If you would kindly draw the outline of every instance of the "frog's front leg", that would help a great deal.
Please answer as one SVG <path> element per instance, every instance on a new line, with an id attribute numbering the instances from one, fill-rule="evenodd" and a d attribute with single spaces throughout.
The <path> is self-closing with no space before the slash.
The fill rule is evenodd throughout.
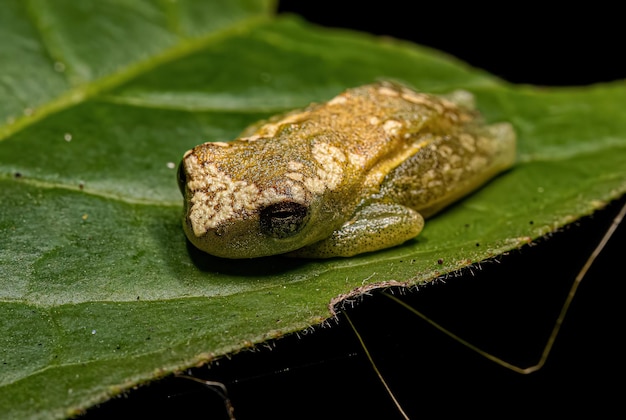
<path id="1" fill-rule="evenodd" d="M 424 219 L 419 213 L 407 207 L 397 204 L 378 203 L 374 202 L 358 210 L 352 219 L 337 230 L 328 238 L 320 241 L 287 254 L 289 256 L 311 258 L 347 257 L 366 252 L 370 252 L 399 245 L 419 234 L 424 227 Z"/>

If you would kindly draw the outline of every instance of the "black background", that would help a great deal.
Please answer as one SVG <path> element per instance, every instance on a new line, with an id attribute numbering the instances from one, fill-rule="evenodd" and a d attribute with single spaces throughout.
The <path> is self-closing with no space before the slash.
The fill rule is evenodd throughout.
<path id="1" fill-rule="evenodd" d="M 586 2 L 584 7 L 553 7 L 519 3 L 502 4 L 498 6 L 481 6 L 479 2 L 466 2 L 460 3 L 387 0 L 380 2 L 312 1 L 282 0 L 281 11 L 296 13 L 315 23 L 326 26 L 346 28 L 408 40 L 438 49 L 511 82 L 544 85 L 581 85 L 621 79 L 626 76 L 626 66 L 624 55 L 625 27 L 620 10 L 605 7 L 601 8 Z"/>
<path id="2" fill-rule="evenodd" d="M 523 415 L 568 415 L 589 409 L 596 417 L 621 408 L 623 373 L 623 302 L 625 227 L 621 227 L 581 285 L 546 367 L 532 375 L 520 375 L 497 366 L 461 346 L 382 295 L 366 296 L 355 308 L 347 310 L 389 386 L 411 418 L 459 415 L 504 418 Z M 319 25 L 347 28 L 404 39 L 437 48 L 513 83 L 544 85 L 583 85 L 626 78 L 626 66 L 623 61 L 623 30 L 617 10 L 597 10 L 588 4 L 584 10 L 558 9 L 513 5 L 483 7 L 472 2 L 463 6 L 439 3 L 385 1 L 369 7 L 354 1 L 281 1 L 280 12 L 294 12 Z M 626 200 L 622 199 L 603 210 L 527 247 L 450 279 L 401 296 L 411 305 L 469 341 L 513 363 L 528 366 L 539 358 L 547 337 L 574 278 Z M 401 418 L 343 315 L 331 326 L 284 338 L 254 352 L 244 352 L 191 372 L 194 376 L 226 384 L 238 419 L 277 418 Z M 193 381 L 169 377 L 88 411 L 86 418 L 109 418 L 113 416 L 152 415 L 200 418 L 226 418 L 221 397 Z"/>

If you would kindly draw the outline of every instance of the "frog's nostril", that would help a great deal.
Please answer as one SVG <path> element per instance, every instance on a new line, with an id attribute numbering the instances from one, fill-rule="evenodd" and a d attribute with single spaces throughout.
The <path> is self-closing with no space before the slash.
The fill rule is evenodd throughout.
<path id="1" fill-rule="evenodd" d="M 270 205 L 264 208 L 260 212 L 260 228 L 263 233 L 269 236 L 280 239 L 292 236 L 298 232 L 304 225 L 308 219 L 309 214 L 308 207 L 298 203 L 297 202 L 282 202 Z"/>

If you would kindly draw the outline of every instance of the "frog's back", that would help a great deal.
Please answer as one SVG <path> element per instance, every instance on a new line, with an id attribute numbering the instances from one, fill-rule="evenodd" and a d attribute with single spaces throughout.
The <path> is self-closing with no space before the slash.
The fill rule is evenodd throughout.
<path id="1" fill-rule="evenodd" d="M 339 150 L 345 159 L 342 166 L 352 175 L 343 179 L 366 185 L 370 188 L 378 188 L 384 176 L 399 166 L 424 146 L 437 140 L 437 136 L 446 136 L 454 132 L 466 130 L 467 126 L 476 125 L 476 113 L 468 106 L 472 100 L 472 95 L 465 91 L 451 96 L 455 102 L 442 97 L 417 92 L 396 83 L 380 82 L 347 90 L 326 103 L 312 105 L 305 109 L 277 117 L 248 131 L 245 140 L 269 139 L 282 145 L 282 154 L 298 146 L 313 151 L 317 145 L 318 149 Z M 322 154 L 310 153 L 306 158 L 317 159 Z M 464 105 L 460 106 L 456 103 L 461 101 Z"/>
<path id="2" fill-rule="evenodd" d="M 353 166 L 351 180 L 363 188 L 360 194 L 364 202 L 376 200 L 399 203 L 418 211 L 427 217 L 464 195 L 474 190 L 496 174 L 512 166 L 515 160 L 516 137 L 511 125 L 507 123 L 486 125 L 479 114 L 474 110 L 473 97 L 468 91 L 456 91 L 444 97 L 417 92 L 396 83 L 382 82 L 348 90 L 322 106 L 315 106 L 314 111 L 320 114 L 320 126 L 332 127 L 333 136 L 328 136 L 329 143 L 343 151 L 348 158 L 347 166 Z"/>
<path id="3" fill-rule="evenodd" d="M 296 149 L 304 172 L 303 179 L 316 181 L 305 184 L 305 190 L 314 194 L 326 194 L 326 201 L 341 203 L 341 208 L 332 208 L 331 213 L 342 212 L 349 216 L 358 204 L 365 205 L 373 201 L 393 202 L 407 206 L 428 217 L 460 197 L 469 193 L 500 172 L 512 166 L 515 160 L 516 137 L 511 125 L 507 123 L 486 125 L 474 107 L 474 96 L 466 91 L 456 91 L 444 96 L 431 95 L 415 91 L 397 83 L 380 82 L 347 90 L 326 103 L 314 104 L 303 110 L 294 111 L 255 128 L 251 139 L 268 138 L 280 146 L 272 152 L 287 156 Z"/>

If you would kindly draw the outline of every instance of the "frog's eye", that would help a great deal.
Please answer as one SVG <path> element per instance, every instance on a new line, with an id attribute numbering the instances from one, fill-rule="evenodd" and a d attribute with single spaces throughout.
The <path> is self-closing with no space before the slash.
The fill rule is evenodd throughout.
<path id="1" fill-rule="evenodd" d="M 260 228 L 263 233 L 269 236 L 280 239 L 289 237 L 297 233 L 305 223 L 308 218 L 309 213 L 307 207 L 301 204 L 293 202 L 282 202 L 270 205 L 261 210 L 260 215 Z"/>
<path id="2" fill-rule="evenodd" d="M 180 190 L 183 195 L 185 194 L 186 180 L 187 182 L 186 175 L 184 168 L 184 164 L 185 163 L 181 162 L 178 167 L 177 174 L 178 185 Z"/>

